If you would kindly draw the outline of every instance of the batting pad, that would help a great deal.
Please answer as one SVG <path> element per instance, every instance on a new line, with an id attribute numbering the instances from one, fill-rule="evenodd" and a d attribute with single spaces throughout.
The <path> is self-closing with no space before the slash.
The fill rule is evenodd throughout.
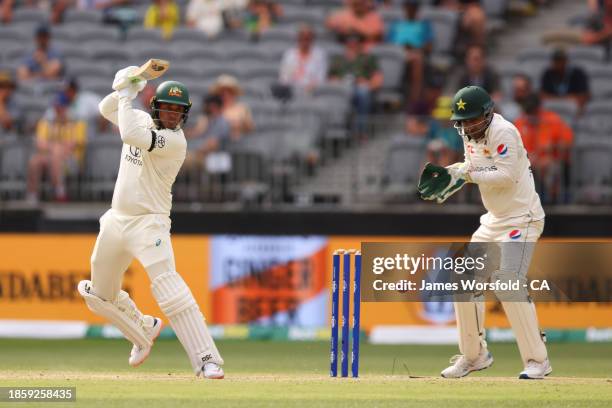
<path id="1" fill-rule="evenodd" d="M 167 317 L 177 336 L 187 353 L 195 373 L 199 375 L 205 363 L 214 363 L 222 365 L 223 361 L 209 332 L 202 314 L 191 292 L 180 275 L 174 271 L 163 273 L 154 279 L 151 286 L 153 294 L 161 309 Z"/>
<path id="2" fill-rule="evenodd" d="M 486 348 L 486 343 L 484 340 L 484 302 L 455 302 L 454 305 L 459 335 L 459 348 L 461 353 L 469 360 L 474 360 L 478 358 L 482 347 Z"/>
<path id="3" fill-rule="evenodd" d="M 104 317 L 117 327 L 129 341 L 140 347 L 149 347 L 153 344 L 145 332 L 145 327 L 152 327 L 154 323 L 154 318 L 141 313 L 125 291 L 120 291 L 117 302 L 113 302 L 105 301 L 94 294 L 90 293 L 91 283 L 89 280 L 83 280 L 78 285 L 78 291 L 84 299 L 89 309 L 94 313 Z"/>
<path id="4" fill-rule="evenodd" d="M 513 330 L 524 365 L 527 365 L 528 360 L 533 360 L 539 363 L 544 362 L 547 358 L 547 351 L 539 329 L 535 306 L 532 302 L 502 302 L 504 310 Z"/>

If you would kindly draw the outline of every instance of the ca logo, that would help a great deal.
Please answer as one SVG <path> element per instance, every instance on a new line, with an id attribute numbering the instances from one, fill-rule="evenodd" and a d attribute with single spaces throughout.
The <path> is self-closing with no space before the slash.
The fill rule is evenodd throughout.
<path id="1" fill-rule="evenodd" d="M 131 146 L 130 147 L 130 154 L 135 157 L 140 157 L 141 155 L 141 149 L 137 147 Z"/>

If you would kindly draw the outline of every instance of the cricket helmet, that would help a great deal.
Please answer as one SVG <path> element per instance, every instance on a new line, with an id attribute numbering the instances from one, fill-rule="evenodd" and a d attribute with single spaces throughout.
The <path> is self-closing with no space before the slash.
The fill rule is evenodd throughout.
<path id="1" fill-rule="evenodd" d="M 189 111 L 191 109 L 192 103 L 190 100 L 189 93 L 185 85 L 177 81 L 165 81 L 158 86 L 155 93 L 150 102 L 151 115 L 157 127 L 162 129 L 163 125 L 159 119 L 159 114 L 160 110 L 159 105 L 162 103 L 172 104 L 182 106 L 184 109 L 181 120 L 177 126 L 177 128 L 181 128 L 187 120 Z"/>
<path id="2" fill-rule="evenodd" d="M 452 112 L 451 120 L 455 121 L 455 127 L 461 136 L 466 136 L 471 138 L 486 130 L 489 126 L 493 118 L 494 103 L 487 91 L 478 86 L 468 86 L 459 90 L 455 95 L 451 106 Z M 481 116 L 483 120 L 475 124 L 465 127 L 463 121 L 479 118 Z"/>

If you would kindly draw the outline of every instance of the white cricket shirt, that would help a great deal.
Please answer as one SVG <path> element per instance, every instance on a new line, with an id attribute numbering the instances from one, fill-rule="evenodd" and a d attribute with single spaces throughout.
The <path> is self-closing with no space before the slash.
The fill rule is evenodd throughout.
<path id="1" fill-rule="evenodd" d="M 112 201 L 112 209 L 120 214 L 135 216 L 149 214 L 160 214 L 169 215 L 172 205 L 172 186 L 186 156 L 187 144 L 183 130 L 157 129 L 150 115 L 143 111 L 132 108 L 130 98 L 119 98 L 118 93 L 114 92 L 105 97 L 99 104 L 100 113 L 119 128 L 123 144 L 121 161 Z"/>
<path id="2" fill-rule="evenodd" d="M 515 126 L 498 114 L 494 114 L 493 120 L 482 139 L 477 142 L 464 137 L 465 162 L 469 164 L 469 174 L 473 182 L 478 184 L 483 203 L 488 212 L 481 217 L 481 224 L 494 226 L 513 225 L 544 219 L 545 215 L 538 195 L 536 191 L 530 162 L 519 132 Z"/>

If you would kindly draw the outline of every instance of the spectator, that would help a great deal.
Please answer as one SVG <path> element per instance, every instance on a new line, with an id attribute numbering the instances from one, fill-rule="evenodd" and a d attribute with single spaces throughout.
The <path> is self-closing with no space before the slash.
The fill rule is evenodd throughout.
<path id="1" fill-rule="evenodd" d="M 448 9 L 457 11 L 461 13 L 459 40 L 465 39 L 462 48 L 464 49 L 472 45 L 486 46 L 486 14 L 483 9 L 480 0 L 439 0 L 433 4 L 437 4 Z"/>
<path id="2" fill-rule="evenodd" d="M 188 162 L 192 165 L 201 165 L 206 156 L 211 153 L 220 150 L 225 150 L 231 139 L 231 127 L 229 123 L 223 115 L 222 108 L 223 103 L 220 96 L 212 94 L 204 98 L 203 114 L 199 115 L 196 123 L 187 133 L 189 157 Z"/>
<path id="3" fill-rule="evenodd" d="M 383 74 L 379 67 L 378 61 L 376 57 L 368 53 L 365 49 L 364 37 L 356 33 L 347 37 L 345 51 L 343 55 L 335 57 L 332 61 L 329 74 L 330 80 L 344 80 L 350 82 L 353 89 L 352 102 L 356 115 L 357 132 L 364 136 L 367 116 L 371 113 L 371 109 L 373 104 L 374 93 L 382 86 L 383 80 Z"/>
<path id="4" fill-rule="evenodd" d="M 29 163 L 28 184 L 27 188 L 28 194 L 26 199 L 30 202 L 37 202 L 39 186 L 43 171 L 48 170 L 50 174 L 51 183 L 54 189 L 55 199 L 59 201 L 66 201 L 65 177 L 67 173 L 77 173 L 83 156 L 86 139 L 86 122 L 70 120 L 68 116 L 69 101 L 65 94 L 60 93 L 54 102 L 55 114 L 55 120 L 42 119 L 37 126 L 36 151 L 31 158 Z"/>
<path id="5" fill-rule="evenodd" d="M 15 88 L 15 83 L 9 71 L 0 71 L 0 130 L 7 131 L 13 131 L 16 127 L 16 123 L 18 120 L 18 110 L 13 97 Z"/>
<path id="6" fill-rule="evenodd" d="M 282 84 L 291 86 L 300 92 L 305 93 L 309 93 L 316 88 L 325 82 L 328 69 L 327 57 L 323 49 L 317 46 L 313 46 L 313 41 L 315 37 L 313 29 L 310 25 L 301 25 L 298 30 L 297 41 L 297 45 L 289 49 L 284 53 L 281 64 L 279 79 Z"/>
<path id="7" fill-rule="evenodd" d="M 348 5 L 330 16 L 326 22 L 328 29 L 337 34 L 340 40 L 344 42 L 346 36 L 357 33 L 364 37 L 365 45 L 367 50 L 373 45 L 380 42 L 383 37 L 384 31 L 384 24 L 383 20 L 379 14 L 368 0 L 348 0 Z"/>
<path id="8" fill-rule="evenodd" d="M 76 8 L 83 10 L 100 10 L 104 16 L 103 20 L 105 23 L 116 24 L 124 33 L 134 24 L 142 20 L 138 11 L 133 6 L 135 0 L 76 0 Z"/>
<path id="9" fill-rule="evenodd" d="M 599 5 L 594 1 L 592 7 L 594 8 L 593 12 L 588 20 L 584 31 L 582 34 L 582 42 L 588 45 L 599 45 L 605 48 L 608 58 L 610 57 L 610 48 L 612 45 L 612 0 L 603 0 L 601 6 L 597 7 Z"/>
<path id="10" fill-rule="evenodd" d="M 536 93 L 532 93 L 523 100 L 523 114 L 514 122 L 522 137 L 524 146 L 528 153 L 533 167 L 534 177 L 544 202 L 556 202 L 560 199 L 565 201 L 565 197 L 561 196 L 562 191 L 566 191 L 569 184 L 570 156 L 573 139 L 572 129 L 567 125 L 559 115 L 554 112 L 542 108 L 540 98 Z"/>
<path id="11" fill-rule="evenodd" d="M 51 2 L 47 0 L 31 0 L 27 1 L 5 0 L 0 0 L 0 21 L 3 23 L 8 24 L 12 21 L 13 13 L 13 8 L 17 7 L 25 7 L 44 10 L 45 11 L 50 11 L 50 21 L 54 24 L 59 23 L 61 20 L 62 14 L 65 9 L 70 6 L 70 0 L 58 0 Z"/>
<path id="12" fill-rule="evenodd" d="M 438 97 L 437 104 L 432 113 L 432 119 L 427 137 L 427 161 L 441 165 L 446 166 L 461 160 L 463 153 L 463 142 L 450 119 L 452 113 L 451 108 L 452 98 L 446 96 Z"/>
<path id="13" fill-rule="evenodd" d="M 509 100 L 502 101 L 499 105 L 502 116 L 513 123 L 522 113 L 522 105 L 526 97 L 527 97 L 534 92 L 531 78 L 525 74 L 517 74 L 512 81 L 512 95 L 510 95 L 511 99 Z"/>
<path id="14" fill-rule="evenodd" d="M 472 45 L 467 49 L 465 59 L 465 66 L 461 75 L 456 90 L 466 86 L 473 85 L 479 86 L 485 89 L 491 96 L 493 100 L 497 102 L 501 99 L 499 76 L 495 70 L 487 64 L 484 48 L 477 45 Z"/>
<path id="15" fill-rule="evenodd" d="M 581 110 L 589 100 L 589 81 L 587 75 L 582 68 L 568 65 L 568 58 L 566 52 L 562 49 L 558 49 L 553 52 L 550 66 L 543 73 L 541 79 L 541 97 L 545 99 L 573 99 Z"/>
<path id="16" fill-rule="evenodd" d="M 68 110 L 68 118 L 71 120 L 82 121 L 91 123 L 100 118 L 98 105 L 101 99 L 98 95 L 89 91 L 81 91 L 78 82 L 76 78 L 72 78 L 67 81 L 63 94 L 67 100 L 69 105 Z M 49 120 L 54 120 L 55 118 L 56 111 L 55 107 L 50 107 L 45 114 L 45 118 Z"/>
<path id="17" fill-rule="evenodd" d="M 223 0 L 191 0 L 187 8 L 186 17 L 187 25 L 198 29 L 204 32 L 210 38 L 215 38 L 223 31 L 224 25 L 223 13 L 224 7 Z"/>
<path id="18" fill-rule="evenodd" d="M 417 19 L 420 4 L 419 0 L 405 0 L 404 5 L 405 19 L 395 23 L 391 26 L 387 35 L 388 42 L 404 47 L 406 54 L 406 78 L 409 85 L 409 93 L 408 98 L 411 103 L 416 103 L 422 96 L 425 73 L 426 57 L 431 52 L 433 37 L 433 30 L 429 21 Z"/>
<path id="19" fill-rule="evenodd" d="M 256 39 L 279 19 L 282 14 L 282 7 L 273 1 L 265 0 L 251 0 L 248 4 L 246 11 L 245 23 L 247 31 L 251 34 L 252 38 Z"/>
<path id="20" fill-rule="evenodd" d="M 17 72 L 19 81 L 25 81 L 35 79 L 52 80 L 61 78 L 63 67 L 60 54 L 57 50 L 50 46 L 50 35 L 49 28 L 43 25 L 37 28 L 35 34 L 35 49 L 26 56 L 21 66 L 20 65 Z"/>
<path id="21" fill-rule="evenodd" d="M 254 130 L 254 125 L 251 111 L 246 104 L 239 102 L 239 98 L 242 93 L 242 90 L 237 79 L 229 75 L 221 75 L 217 80 L 211 89 L 211 93 L 219 96 L 222 101 L 222 110 L 224 118 L 227 120 L 231 127 L 231 139 L 235 141 L 239 140 L 243 135 Z"/>
<path id="22" fill-rule="evenodd" d="M 423 50 L 431 50 L 432 43 L 434 38 L 433 29 L 430 22 L 426 20 L 422 20 L 417 18 L 420 6 L 420 0 L 405 0 L 403 4 L 404 10 L 405 18 L 392 24 L 387 34 L 387 41 L 393 44 L 406 47 L 410 49 Z"/>
<path id="23" fill-rule="evenodd" d="M 157 28 L 161 29 L 164 39 L 170 39 L 174 29 L 180 22 L 180 13 L 178 5 L 172 0 L 155 0 L 149 7 L 145 15 L 144 22 L 144 26 L 147 28 Z"/>

